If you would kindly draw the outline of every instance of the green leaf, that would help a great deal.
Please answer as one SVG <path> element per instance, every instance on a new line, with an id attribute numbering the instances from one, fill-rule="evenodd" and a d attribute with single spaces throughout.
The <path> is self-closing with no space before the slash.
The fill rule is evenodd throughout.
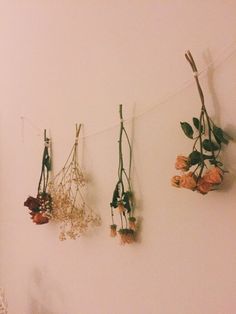
<path id="1" fill-rule="evenodd" d="M 194 151 L 188 156 L 189 160 L 191 166 L 194 165 L 202 163 L 203 160 L 211 159 L 214 156 L 210 155 L 211 156 L 204 154 L 202 154 L 198 151 L 196 150 Z"/>
<path id="2" fill-rule="evenodd" d="M 201 162 L 202 159 L 201 154 L 201 153 L 197 151 L 193 151 L 188 157 L 189 157 L 189 160 L 191 165 L 195 165 Z"/>
<path id="3" fill-rule="evenodd" d="M 200 122 L 198 118 L 194 117 L 193 118 L 193 123 L 196 128 L 196 129 L 200 130 Z M 201 132 L 202 130 L 202 125 L 201 127 Z"/>
<path id="4" fill-rule="evenodd" d="M 128 213 L 131 212 L 131 208 L 130 203 L 131 193 L 128 191 L 123 194 L 124 207 L 127 209 Z"/>
<path id="5" fill-rule="evenodd" d="M 214 157 L 212 155 L 208 155 L 204 154 L 202 155 L 204 160 L 209 160 Z"/>
<path id="6" fill-rule="evenodd" d="M 221 166 L 219 167 L 223 166 L 223 163 L 214 159 L 212 159 L 208 161 L 213 165 L 218 166 Z"/>
<path id="7" fill-rule="evenodd" d="M 215 143 L 209 140 L 210 139 L 205 139 L 202 144 L 204 149 L 207 151 L 211 151 L 210 152 L 214 151 L 219 150 L 219 146 Z"/>
<path id="8" fill-rule="evenodd" d="M 186 136 L 192 139 L 193 137 L 193 131 L 192 127 L 189 123 L 185 122 L 180 122 L 181 126 L 182 129 Z"/>
<path id="9" fill-rule="evenodd" d="M 230 142 L 224 137 L 224 133 L 222 129 L 214 125 L 213 129 L 213 133 L 216 140 L 218 144 L 219 144 L 223 143 L 227 145 Z"/>
<path id="10" fill-rule="evenodd" d="M 112 202 L 111 201 L 110 205 L 115 208 L 118 207 L 119 191 L 119 181 L 116 185 L 115 189 L 113 193 Z"/>
<path id="11" fill-rule="evenodd" d="M 48 156 L 46 156 L 44 160 L 44 164 L 48 171 L 52 170 L 51 169 L 51 158 Z"/>

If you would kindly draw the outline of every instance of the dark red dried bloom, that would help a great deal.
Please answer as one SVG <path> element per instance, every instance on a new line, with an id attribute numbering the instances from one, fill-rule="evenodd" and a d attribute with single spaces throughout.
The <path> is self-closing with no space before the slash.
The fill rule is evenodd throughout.
<path id="1" fill-rule="evenodd" d="M 40 213 L 36 213 L 33 217 L 33 222 L 37 224 L 44 224 L 49 222 L 49 221 L 48 217 L 46 217 L 42 214 L 44 213 L 38 212 Z"/>
<path id="2" fill-rule="evenodd" d="M 31 211 L 35 211 L 35 212 L 39 211 L 40 201 L 38 198 L 35 198 L 31 196 L 30 195 L 24 203 L 24 206 L 28 207 Z"/>

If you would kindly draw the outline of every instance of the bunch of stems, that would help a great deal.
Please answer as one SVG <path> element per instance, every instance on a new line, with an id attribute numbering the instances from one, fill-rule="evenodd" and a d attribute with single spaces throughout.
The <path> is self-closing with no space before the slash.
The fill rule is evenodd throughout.
<path id="1" fill-rule="evenodd" d="M 76 124 L 76 135 L 75 142 L 67 159 L 63 167 L 50 183 L 50 189 L 53 199 L 53 205 L 52 217 L 54 221 L 60 223 L 60 229 L 61 231 L 59 237 L 62 241 L 68 238 L 75 239 L 86 232 L 90 225 L 100 225 L 100 217 L 94 213 L 92 209 L 85 202 L 82 190 L 85 187 L 86 183 L 84 175 L 78 161 L 78 146 L 79 136 L 81 128 L 81 123 L 78 128 Z"/>
<path id="2" fill-rule="evenodd" d="M 120 218 L 120 227 L 119 231 L 121 238 L 124 243 L 130 243 L 134 241 L 135 229 L 135 222 L 136 220 L 134 216 L 134 202 L 131 181 L 132 152 L 131 144 L 126 130 L 124 124 L 122 108 L 122 105 L 119 106 L 120 126 L 120 130 L 118 143 L 119 151 L 118 176 L 118 180 L 115 186 L 113 194 L 112 201 L 110 204 L 111 210 L 111 218 L 112 222 L 111 229 L 111 235 L 114 236 L 116 235 L 116 230 L 117 226 L 115 222 L 115 209 L 119 210 L 117 211 Z M 124 156 L 124 140 L 126 143 L 129 151 L 128 156 L 128 170 L 126 170 Z"/>

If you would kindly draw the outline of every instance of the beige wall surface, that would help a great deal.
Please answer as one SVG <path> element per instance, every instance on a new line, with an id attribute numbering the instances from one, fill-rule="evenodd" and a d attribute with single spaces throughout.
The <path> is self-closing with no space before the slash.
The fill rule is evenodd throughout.
<path id="1" fill-rule="evenodd" d="M 171 187 L 170 178 L 178 172 L 174 168 L 176 155 L 191 153 L 192 143 L 181 132 L 179 121 L 188 121 L 200 113 L 200 101 L 191 70 L 184 57 L 184 51 L 190 49 L 197 63 L 209 113 L 213 119 L 236 138 L 236 1 L 232 0 L 123 0 L 119 1 L 51 0 L 0 0 L 0 130 L 0 286 L 5 288 L 10 314 L 236 314 L 236 219 L 235 196 L 236 147 L 233 141 L 223 151 L 222 158 L 228 171 L 221 190 L 204 195 Z M 35 195 L 40 170 L 43 128 L 48 129 L 52 138 L 54 169 L 56 173 L 62 166 L 74 140 L 75 123 L 84 123 L 80 154 L 83 168 L 90 179 L 86 199 L 101 217 L 102 225 L 77 240 L 59 241 L 57 225 L 53 224 L 38 226 L 31 222 L 27 209 L 23 204 L 28 195 Z M 132 136 L 134 157 L 133 178 L 137 207 L 136 214 L 142 222 L 140 238 L 137 244 L 121 246 L 118 240 L 109 238 L 110 210 L 109 205 L 117 177 L 119 122 L 118 105 L 122 103 L 128 131 Z"/>

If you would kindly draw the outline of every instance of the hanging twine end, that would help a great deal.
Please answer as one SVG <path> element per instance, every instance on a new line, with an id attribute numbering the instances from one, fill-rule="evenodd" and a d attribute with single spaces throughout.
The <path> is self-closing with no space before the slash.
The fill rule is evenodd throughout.
<path id="1" fill-rule="evenodd" d="M 46 135 L 46 129 L 44 129 L 44 146 L 46 147 L 50 147 L 50 140 Z"/>
<path id="2" fill-rule="evenodd" d="M 50 147 L 50 142 L 48 138 L 46 142 L 45 140 L 44 146 L 48 148 Z"/>
<path id="3" fill-rule="evenodd" d="M 75 145 L 77 145 L 78 144 L 80 131 L 82 126 L 81 122 L 79 125 L 79 128 L 77 124 L 76 125 L 76 130 Z"/>

